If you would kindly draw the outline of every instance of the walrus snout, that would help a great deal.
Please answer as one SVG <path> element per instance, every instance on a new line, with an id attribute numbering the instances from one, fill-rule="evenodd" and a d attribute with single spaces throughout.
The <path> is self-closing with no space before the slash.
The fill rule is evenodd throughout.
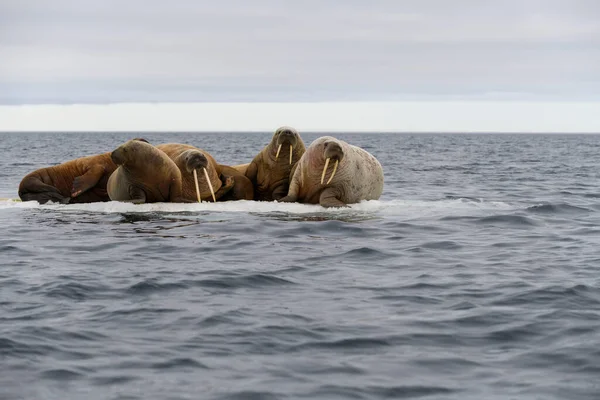
<path id="1" fill-rule="evenodd" d="M 338 143 L 334 142 L 325 142 L 324 145 L 324 158 L 326 159 L 330 159 L 334 161 L 340 161 L 344 158 L 344 153 L 342 148 Z"/>
<path id="2" fill-rule="evenodd" d="M 208 167 L 208 161 L 205 155 L 198 151 L 194 151 L 188 153 L 186 157 L 186 167 L 187 171 L 191 173 L 197 169 L 203 169 Z"/>
<path id="3" fill-rule="evenodd" d="M 294 130 L 290 129 L 282 129 L 278 131 L 278 135 L 276 143 L 278 146 L 281 145 L 286 144 L 286 143 L 295 147 L 298 141 L 298 135 Z"/>

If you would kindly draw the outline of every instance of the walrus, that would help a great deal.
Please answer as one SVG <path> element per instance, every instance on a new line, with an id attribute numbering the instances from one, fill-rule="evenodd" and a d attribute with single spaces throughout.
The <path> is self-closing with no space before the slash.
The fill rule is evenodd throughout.
<path id="1" fill-rule="evenodd" d="M 36 201 L 42 205 L 50 201 L 63 204 L 74 203 L 106 202 L 110 200 L 107 190 L 107 183 L 110 175 L 115 171 L 117 167 L 111 158 L 111 151 L 102 154 L 86 156 L 68 161 L 57 165 L 39 169 L 29 173 L 21 180 L 18 190 L 19 198 L 23 201 Z M 133 140 L 147 142 L 145 138 L 134 138 Z"/>
<path id="2" fill-rule="evenodd" d="M 297 202 L 312 204 L 319 204 L 324 207 L 348 207 L 347 204 L 357 203 L 363 200 L 376 200 L 382 195 L 384 179 L 382 166 L 374 156 L 365 150 L 330 136 L 323 136 L 312 142 L 293 170 L 288 193 L 280 202 Z M 329 165 L 333 165 L 332 172 L 328 174 Z"/>
<path id="3" fill-rule="evenodd" d="M 252 182 L 254 186 L 254 200 L 265 201 L 270 201 L 277 200 L 285 196 L 288 191 L 290 175 L 291 170 L 305 152 L 305 146 L 303 141 L 298 133 L 294 128 L 283 126 L 276 130 L 272 137 L 271 142 L 260 151 L 253 159 L 248 166 L 245 174 Z"/>
<path id="4" fill-rule="evenodd" d="M 107 190 L 110 199 L 114 201 L 129 202 L 136 204 L 160 202 L 189 203 L 194 201 L 187 200 L 182 194 L 182 179 L 180 170 L 174 162 L 162 151 L 151 144 L 139 141 L 130 140 L 120 146 L 111 153 L 111 159 L 118 166 L 108 179 Z"/>
<path id="5" fill-rule="evenodd" d="M 245 175 L 246 172 L 250 163 L 246 163 L 242 164 L 232 165 L 231 167 Z"/>
<path id="6" fill-rule="evenodd" d="M 253 200 L 253 185 L 243 174 L 229 166 L 219 164 L 210 153 L 191 145 L 174 143 L 169 143 L 155 146 L 170 157 L 179 168 L 182 175 L 182 189 L 184 198 L 194 201 L 220 201 L 244 199 Z"/>

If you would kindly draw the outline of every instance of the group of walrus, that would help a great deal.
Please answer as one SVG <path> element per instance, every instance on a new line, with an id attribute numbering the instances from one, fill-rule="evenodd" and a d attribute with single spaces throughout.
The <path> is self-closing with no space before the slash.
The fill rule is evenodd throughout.
<path id="1" fill-rule="evenodd" d="M 206 151 L 188 144 L 170 143 L 154 145 L 142 137 L 129 140 L 111 152 L 74 159 L 61 164 L 36 170 L 26 175 L 19 184 L 18 194 L 22 201 L 52 202 L 65 204 L 115 201 L 139 204 L 161 202 L 187 203 L 209 201 L 254 200 L 319 204 L 324 207 L 342 207 L 365 200 L 376 200 L 382 195 L 384 180 L 382 167 L 377 159 L 366 150 L 330 136 L 318 137 L 307 148 L 295 128 L 283 126 L 277 129 L 270 142 L 249 163 L 230 166 L 218 163 L 213 156 Z"/>

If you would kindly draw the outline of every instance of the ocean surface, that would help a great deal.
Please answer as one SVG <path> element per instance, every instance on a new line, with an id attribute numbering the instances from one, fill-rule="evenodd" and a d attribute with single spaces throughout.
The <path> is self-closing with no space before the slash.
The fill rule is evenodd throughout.
<path id="1" fill-rule="evenodd" d="M 600 135 L 418 134 L 334 134 L 375 154 L 384 167 L 385 185 L 381 199 L 328 211 L 320 206 L 243 201 L 223 203 L 133 205 L 113 202 L 78 205 L 42 205 L 0 199 L 0 399 L 457 399 L 600 399 Z M 129 139 L 140 135 L 155 144 L 171 142 L 189 143 L 209 151 L 221 164 L 247 163 L 271 138 L 272 133 L 140 133 L 0 133 L 0 197 L 15 199 L 20 178 L 32 170 L 87 155 L 110 151 Z M 300 133 L 307 145 L 321 134 Z"/>

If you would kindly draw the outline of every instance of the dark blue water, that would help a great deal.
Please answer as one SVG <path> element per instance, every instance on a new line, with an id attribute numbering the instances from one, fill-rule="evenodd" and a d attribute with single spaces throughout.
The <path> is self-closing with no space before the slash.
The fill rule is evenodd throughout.
<path id="1" fill-rule="evenodd" d="M 43 205 L 0 201 L 0 399 L 357 399 L 404 398 L 417 399 L 598 399 L 600 388 L 600 135 L 448 135 L 336 134 L 340 138 L 369 150 L 382 162 L 386 178 L 383 198 L 344 210 L 326 210 L 317 206 L 252 202 L 140 205 L 111 203 L 84 205 Z M 246 163 L 269 141 L 271 134 L 80 134 L 0 134 L 0 197 L 16 197 L 19 179 L 31 170 L 81 156 L 109 151 L 133 136 L 144 136 L 153 143 L 178 142 L 194 144 L 211 152 L 221 163 Z M 307 144 L 320 135 L 300 133 Z"/>

